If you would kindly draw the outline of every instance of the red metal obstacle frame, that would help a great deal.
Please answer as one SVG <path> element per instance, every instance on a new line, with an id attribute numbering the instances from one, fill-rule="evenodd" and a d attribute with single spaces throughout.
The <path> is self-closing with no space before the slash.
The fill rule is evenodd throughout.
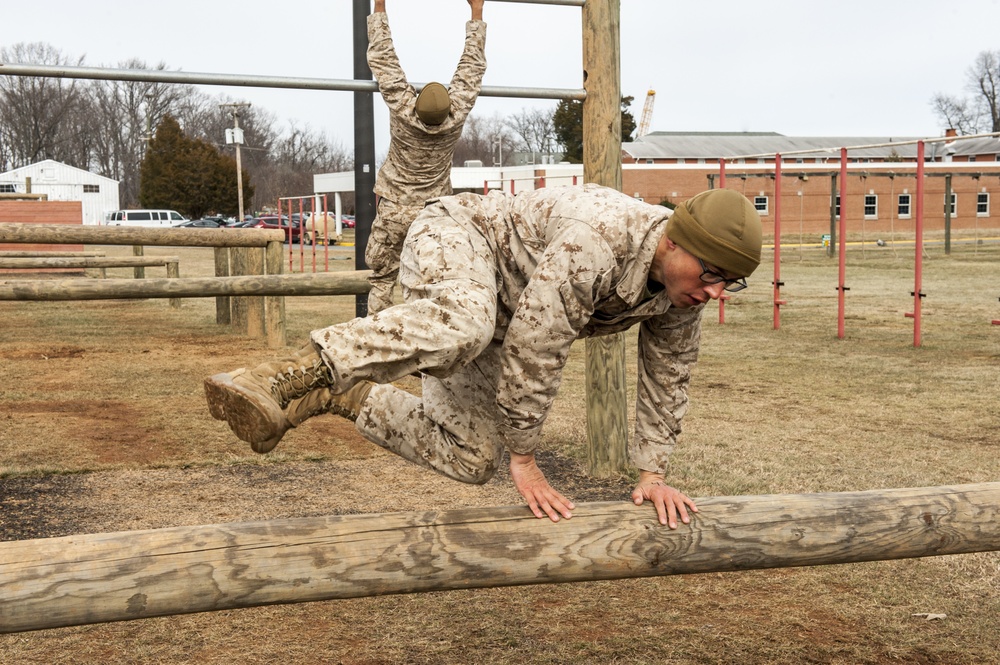
<path id="1" fill-rule="evenodd" d="M 907 143 L 915 143 L 917 147 L 916 184 L 914 289 L 911 293 L 914 299 L 913 311 L 905 313 L 905 317 L 914 319 L 913 346 L 921 347 L 921 299 L 927 295 L 922 292 L 924 199 L 924 160 L 926 143 L 1000 136 L 997 132 L 959 137 L 949 137 L 892 143 L 893 147 Z M 845 296 L 849 288 L 846 284 L 846 190 L 848 155 L 848 149 L 883 147 L 889 144 L 840 147 L 839 207 L 838 270 L 838 325 L 837 336 L 842 340 L 845 336 Z M 775 189 L 774 222 L 775 226 L 773 300 L 774 329 L 780 328 L 780 306 L 787 304 L 780 297 L 780 287 L 784 285 L 780 278 L 780 236 L 781 208 L 780 204 L 782 157 L 781 153 L 774 153 L 775 167 L 774 173 Z M 725 188 L 727 158 L 720 158 L 719 187 Z M 720 300 L 719 322 L 724 324 L 724 302 Z M 1000 325 L 1000 319 L 991 321 L 993 325 Z M 817 152 L 819 148 L 797 152 Z M 750 157 L 761 157 L 773 155 L 751 155 Z"/>

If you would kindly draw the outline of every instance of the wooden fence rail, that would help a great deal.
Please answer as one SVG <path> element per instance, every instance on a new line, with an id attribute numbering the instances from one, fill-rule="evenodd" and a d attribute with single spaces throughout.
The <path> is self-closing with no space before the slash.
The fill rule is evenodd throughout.
<path id="1" fill-rule="evenodd" d="M 1000 550 L 1000 482 L 967 485 L 838 493 L 697 498 L 700 510 L 691 523 L 672 531 L 658 524 L 649 505 L 637 507 L 628 502 L 581 504 L 572 518 L 555 524 L 535 518 L 523 507 L 478 508 L 379 515 L 332 516 L 73 536 L 0 543 L 0 633 L 254 606 L 401 593 L 847 563 Z"/>
<path id="2" fill-rule="evenodd" d="M 203 247 L 265 247 L 270 242 L 283 242 L 285 236 L 281 230 L 273 229 L 236 228 L 230 229 L 165 228 L 122 227 L 3 223 L 0 227 L 0 243 L 123 245 L 178 246 Z"/>
<path id="3" fill-rule="evenodd" d="M 143 246 L 168 246 L 211 247 L 215 249 L 216 277 L 245 274 L 279 276 L 283 271 L 282 244 L 285 236 L 280 230 L 247 228 L 223 229 L 115 227 L 41 224 L 1 223 L 0 228 L 0 243 L 52 245 L 132 245 L 135 256 L 143 256 Z M 230 324 L 251 336 L 266 336 L 269 346 L 280 347 L 286 344 L 285 320 L 283 295 L 270 296 L 241 296 L 234 298 L 219 295 L 216 299 L 216 321 L 221 324 Z M 144 267 L 139 263 L 134 268 L 136 279 L 144 278 Z M 172 298 L 171 305 L 177 307 L 181 301 Z M 154 295 L 118 297 L 159 297 Z M 270 314 L 272 321 L 265 320 Z"/>
<path id="4" fill-rule="evenodd" d="M 172 256 L 142 257 L 36 257 L 12 258 L 0 257 L 0 269 L 22 269 L 26 270 L 52 268 L 85 268 L 148 267 L 175 265 L 179 264 L 179 257 Z"/>
<path id="5" fill-rule="evenodd" d="M 0 257 L 5 258 L 34 258 L 57 257 L 69 258 L 70 257 L 102 257 L 106 256 L 106 252 L 102 251 L 36 251 L 0 250 Z"/>

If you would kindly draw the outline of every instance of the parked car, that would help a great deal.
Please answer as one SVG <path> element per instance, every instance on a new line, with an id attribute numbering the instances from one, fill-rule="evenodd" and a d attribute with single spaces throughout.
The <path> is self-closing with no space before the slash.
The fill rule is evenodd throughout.
<path id="1" fill-rule="evenodd" d="M 297 223 L 289 224 L 289 220 L 287 216 L 267 215 L 254 219 L 251 226 L 256 228 L 275 229 L 281 230 L 285 235 L 285 242 L 289 242 L 289 234 L 292 243 L 299 242 L 301 235 L 301 229 Z"/>
<path id="2" fill-rule="evenodd" d="M 223 222 L 215 219 L 203 218 L 189 221 L 174 225 L 174 228 L 188 227 L 189 228 L 226 228 L 226 224 Z"/>

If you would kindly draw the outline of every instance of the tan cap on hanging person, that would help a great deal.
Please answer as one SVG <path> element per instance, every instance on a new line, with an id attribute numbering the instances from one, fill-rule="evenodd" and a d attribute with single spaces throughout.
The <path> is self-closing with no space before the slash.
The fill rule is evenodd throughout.
<path id="1" fill-rule="evenodd" d="M 418 117 L 425 125 L 440 125 L 450 115 L 451 103 L 449 94 L 445 86 L 436 82 L 432 82 L 425 85 L 418 95 L 415 104 L 415 110 Z"/>

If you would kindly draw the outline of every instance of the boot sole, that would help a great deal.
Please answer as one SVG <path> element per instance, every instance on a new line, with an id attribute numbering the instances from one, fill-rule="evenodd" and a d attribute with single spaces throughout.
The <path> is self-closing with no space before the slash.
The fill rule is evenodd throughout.
<path id="1" fill-rule="evenodd" d="M 290 426 L 278 405 L 272 401 L 260 399 L 258 395 L 234 383 L 230 374 L 223 373 L 212 376 L 205 380 L 204 387 L 209 410 L 213 418 L 226 421 L 231 429 L 238 438 L 250 444 L 253 450 L 258 453 L 266 453 L 275 447 Z"/>

